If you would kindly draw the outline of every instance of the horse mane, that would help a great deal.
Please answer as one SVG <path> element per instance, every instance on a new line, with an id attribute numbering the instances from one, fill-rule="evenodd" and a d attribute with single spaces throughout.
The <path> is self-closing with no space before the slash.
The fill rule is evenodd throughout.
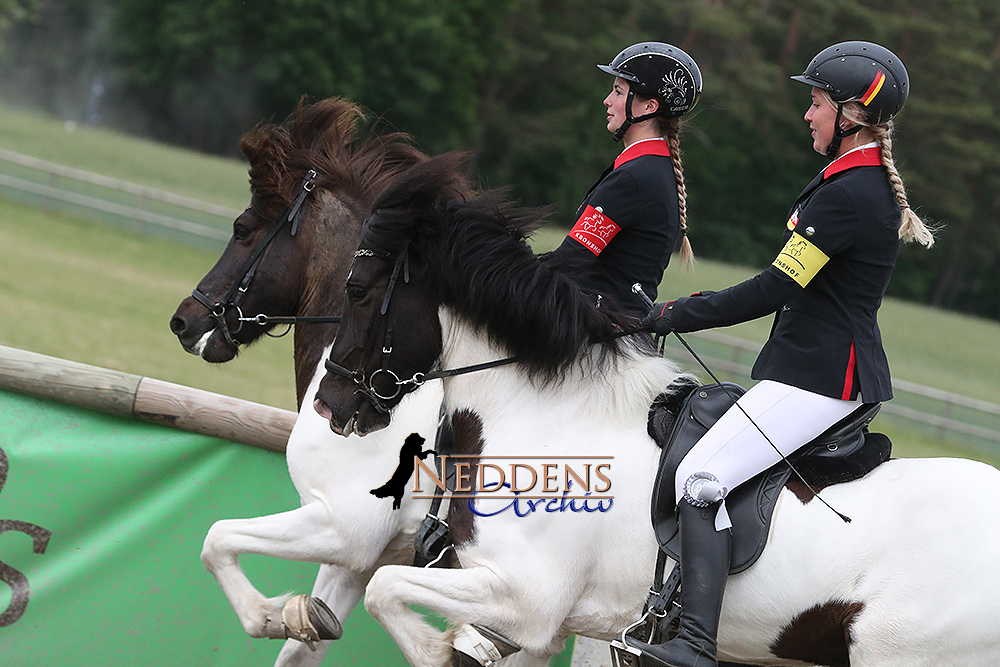
<path id="1" fill-rule="evenodd" d="M 433 157 L 407 171 L 389 186 L 375 202 L 373 214 L 366 223 L 362 237 L 363 247 L 396 255 L 406 242 L 434 285 L 439 300 L 516 357 L 532 377 L 547 382 L 562 378 L 571 367 L 590 356 L 596 342 L 598 365 L 623 354 L 621 339 L 613 336 L 620 315 L 596 308 L 594 303 L 571 279 L 553 270 L 534 253 L 526 241 L 544 217 L 545 209 L 516 208 L 497 191 L 489 191 L 472 198 L 454 196 L 467 157 L 459 152 Z"/>
<path id="2" fill-rule="evenodd" d="M 360 125 L 366 118 L 360 107 L 344 99 L 330 98 L 309 104 L 303 96 L 293 112 L 281 124 L 267 123 L 259 125 L 242 136 L 239 143 L 241 150 L 250 163 L 250 184 L 254 199 L 253 205 L 260 206 L 265 217 L 275 216 L 280 208 L 291 203 L 306 173 L 312 168 L 318 172 L 316 188 L 343 193 L 365 209 L 369 208 L 379 192 L 403 171 L 425 159 L 426 155 L 411 144 L 407 134 L 395 132 L 379 134 L 373 130 L 361 141 L 357 140 Z"/>

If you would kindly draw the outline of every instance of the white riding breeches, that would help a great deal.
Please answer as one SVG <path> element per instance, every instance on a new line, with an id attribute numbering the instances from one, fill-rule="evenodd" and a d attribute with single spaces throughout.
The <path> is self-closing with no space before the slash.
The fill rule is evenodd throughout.
<path id="1" fill-rule="evenodd" d="M 684 498 L 686 484 L 691 477 L 706 478 L 706 473 L 717 480 L 718 484 L 694 485 L 702 492 L 698 500 L 713 502 L 721 499 L 715 523 L 717 531 L 731 527 L 724 500 L 728 492 L 775 464 L 809 442 L 862 405 L 861 397 L 853 401 L 832 398 L 770 380 L 763 380 L 747 391 L 706 433 L 693 447 L 678 466 L 675 481 L 676 499 Z"/>

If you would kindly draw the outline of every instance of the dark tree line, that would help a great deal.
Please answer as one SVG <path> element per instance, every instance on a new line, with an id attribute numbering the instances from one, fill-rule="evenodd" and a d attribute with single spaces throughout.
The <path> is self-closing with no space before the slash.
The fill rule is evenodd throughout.
<path id="1" fill-rule="evenodd" d="M 234 155 L 238 135 L 261 120 L 284 118 L 300 97 L 346 96 L 368 108 L 386 127 L 407 131 L 425 151 L 471 148 L 486 184 L 509 187 L 526 204 L 556 204 L 555 220 L 564 226 L 585 190 L 618 150 L 605 131 L 602 102 L 611 82 L 594 64 L 608 61 L 626 44 L 649 39 L 668 41 L 688 51 L 702 67 L 706 87 L 700 104 L 686 123 L 682 143 L 688 184 L 691 236 L 699 256 L 763 267 L 772 259 L 789 204 L 824 161 L 811 150 L 804 114 L 809 92 L 787 77 L 801 71 L 818 49 L 844 39 L 866 39 L 884 44 L 905 60 L 913 92 L 898 121 L 894 153 L 917 212 L 942 227 L 934 250 L 905 249 L 889 293 L 941 307 L 1000 319 L 1000 66 L 1000 4 L 989 0 L 336 0 L 0 0 L 3 53 L 0 62 L 0 94 L 89 122 L 104 124 L 202 150 Z"/>

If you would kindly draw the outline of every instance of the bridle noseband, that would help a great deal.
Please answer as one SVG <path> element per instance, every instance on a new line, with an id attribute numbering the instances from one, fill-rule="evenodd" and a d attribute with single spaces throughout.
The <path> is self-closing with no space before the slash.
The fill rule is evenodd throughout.
<path id="1" fill-rule="evenodd" d="M 391 409 L 384 403 L 399 398 L 405 383 L 401 381 L 397 374 L 388 367 L 392 352 L 392 343 L 394 320 L 393 296 L 397 282 L 402 272 L 404 284 L 409 282 L 409 241 L 406 241 L 397 257 L 378 315 L 370 323 L 361 360 L 357 370 L 351 371 L 328 358 L 325 362 L 326 369 L 333 374 L 349 379 L 357 385 L 357 391 L 367 397 L 375 409 L 383 413 L 388 413 Z M 375 351 L 375 339 L 379 325 L 383 320 L 387 323 L 382 348 L 382 365 L 366 378 L 364 370 Z M 381 395 L 374 384 L 375 378 L 382 374 L 388 375 L 394 386 L 394 391 L 389 395 Z M 392 255 L 368 249 L 358 249 L 355 254 L 355 261 L 360 257 L 375 257 L 388 260 Z"/>
<path id="2" fill-rule="evenodd" d="M 286 323 L 290 325 L 297 321 L 328 322 L 340 322 L 340 317 L 271 317 L 262 314 L 244 318 L 240 305 L 269 245 L 287 223 L 291 223 L 290 235 L 294 237 L 297 231 L 299 219 L 305 199 L 314 189 L 318 173 L 311 168 L 306 174 L 299 188 L 298 194 L 290 207 L 283 209 L 272 223 L 263 241 L 246 261 L 237 273 L 237 277 L 219 301 L 214 301 L 196 287 L 192 292 L 192 297 L 207 308 L 230 345 L 237 347 L 241 344 L 232 336 L 241 330 L 245 322 L 252 322 L 264 326 L 271 323 Z M 227 322 L 225 316 L 228 310 L 234 310 L 236 314 L 236 326 L 232 329 Z"/>

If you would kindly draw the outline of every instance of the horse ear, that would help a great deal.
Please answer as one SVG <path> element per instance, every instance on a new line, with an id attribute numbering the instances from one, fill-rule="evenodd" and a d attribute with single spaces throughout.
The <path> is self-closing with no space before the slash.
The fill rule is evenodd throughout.
<path id="1" fill-rule="evenodd" d="M 256 195 L 264 199 L 280 198 L 279 185 L 283 177 L 287 156 L 291 148 L 290 136 L 284 127 L 270 123 L 265 123 L 257 126 L 243 135 L 239 142 L 239 147 L 250 164 L 249 175 L 252 189 Z"/>

